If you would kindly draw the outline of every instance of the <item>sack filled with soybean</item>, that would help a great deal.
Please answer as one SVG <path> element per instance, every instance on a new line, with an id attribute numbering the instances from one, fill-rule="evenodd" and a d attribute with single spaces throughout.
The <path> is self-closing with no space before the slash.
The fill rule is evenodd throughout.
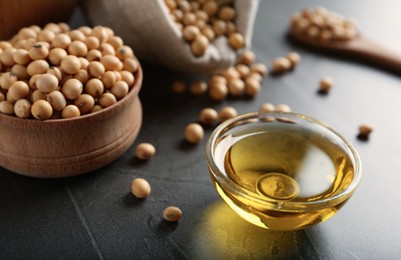
<path id="1" fill-rule="evenodd" d="M 223 70 L 235 63 L 237 53 L 246 48 L 250 48 L 254 22 L 259 0 L 118 0 L 114 1 L 104 0 L 83 0 L 86 13 L 93 24 L 111 27 L 124 41 L 128 45 L 135 49 L 136 55 L 142 59 L 162 64 L 172 69 L 188 73 L 207 74 Z"/>

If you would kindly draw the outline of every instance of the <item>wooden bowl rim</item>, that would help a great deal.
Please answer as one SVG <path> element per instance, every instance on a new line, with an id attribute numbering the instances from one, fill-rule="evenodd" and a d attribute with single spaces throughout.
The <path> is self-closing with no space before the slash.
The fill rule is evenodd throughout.
<path id="1" fill-rule="evenodd" d="M 137 96 L 141 88 L 143 79 L 143 73 L 141 65 L 137 59 L 138 63 L 138 68 L 134 75 L 135 79 L 134 84 L 126 96 L 112 105 L 95 112 L 82 115 L 73 118 L 57 119 L 53 119 L 39 120 L 31 118 L 20 118 L 16 116 L 11 116 L 6 114 L 0 113 L 0 121 L 6 120 L 14 125 L 29 124 L 36 126 L 54 125 L 56 123 L 76 123 L 82 121 L 92 120 L 96 120 L 99 118 L 106 118 L 115 113 L 119 111 L 125 104 L 131 100 L 133 96 Z"/>

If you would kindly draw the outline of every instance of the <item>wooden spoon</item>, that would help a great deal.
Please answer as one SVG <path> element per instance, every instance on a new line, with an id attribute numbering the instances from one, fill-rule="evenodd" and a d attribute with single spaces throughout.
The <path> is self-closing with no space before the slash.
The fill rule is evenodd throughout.
<path id="1" fill-rule="evenodd" d="M 305 45 L 315 48 L 353 56 L 365 61 L 370 62 L 374 65 L 380 66 L 385 69 L 401 74 L 401 54 L 391 51 L 363 34 L 359 33 L 349 40 L 345 41 L 320 41 L 306 36 L 291 29 L 290 35 L 294 40 Z"/>

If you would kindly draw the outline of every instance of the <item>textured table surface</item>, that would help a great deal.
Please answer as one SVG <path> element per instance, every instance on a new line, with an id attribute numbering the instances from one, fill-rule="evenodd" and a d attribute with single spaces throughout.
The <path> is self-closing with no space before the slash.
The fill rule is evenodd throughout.
<path id="1" fill-rule="evenodd" d="M 254 29 L 253 48 L 259 61 L 269 65 L 274 58 L 295 50 L 301 54 L 303 60 L 294 71 L 279 77 L 268 76 L 264 81 L 262 93 L 253 99 L 227 100 L 221 103 L 212 103 L 208 97 L 176 96 L 170 90 L 171 82 L 178 79 L 190 81 L 196 78 L 174 72 L 159 66 L 144 63 L 144 83 L 140 96 L 143 103 L 144 117 L 142 129 L 134 145 L 115 162 L 97 171 L 80 177 L 52 180 L 27 178 L 0 168 L 0 259 L 196 259 L 287 259 L 399 259 L 401 255 L 401 148 L 401 75 L 396 75 L 345 57 L 339 57 L 295 45 L 286 38 L 288 19 L 292 12 L 319 5 L 356 19 L 361 30 L 390 48 L 401 52 L 400 15 L 401 5 L 399 1 L 327 1 L 293 1 L 289 0 L 271 1 L 261 0 Z M 288 103 L 295 112 L 303 113 L 324 121 L 335 128 L 353 143 L 361 155 L 363 166 L 363 179 L 357 192 L 339 213 L 326 222 L 306 230 L 294 232 L 274 232 L 255 227 L 242 220 L 223 203 L 212 186 L 207 170 L 205 155 L 206 137 L 200 144 L 193 146 L 186 144 L 181 135 L 186 124 L 196 121 L 200 110 L 208 105 L 217 108 L 231 104 L 241 113 L 257 110 L 263 102 Z M 152 195 L 145 200 L 135 199 L 130 193 L 130 181 L 138 176 L 148 180 L 152 187 Z M 133 156 L 134 146 L 141 142 L 150 142 L 156 146 L 157 154 L 151 161 L 139 162 Z M 177 205 L 183 210 L 183 218 L 177 223 L 173 224 L 162 221 L 162 211 L 168 205 Z M 325 74 L 333 77 L 336 84 L 328 96 L 316 94 L 318 81 Z M 376 128 L 366 143 L 356 138 L 359 124 L 370 122 Z M 86 23 L 78 11 L 70 23 L 77 26 Z M 213 129 L 206 129 L 207 137 Z"/>

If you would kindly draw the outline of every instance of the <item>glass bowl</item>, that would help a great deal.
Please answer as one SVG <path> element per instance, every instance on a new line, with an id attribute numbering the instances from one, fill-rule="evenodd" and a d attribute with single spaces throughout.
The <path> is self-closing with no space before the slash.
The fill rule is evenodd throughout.
<path id="1" fill-rule="evenodd" d="M 207 145 L 206 152 L 209 171 L 214 185 L 218 193 L 227 204 L 241 217 L 253 224 L 267 229 L 289 231 L 305 228 L 322 222 L 333 216 L 349 199 L 361 181 L 361 163 L 359 155 L 351 143 L 335 130 L 323 123 L 304 115 L 293 113 L 274 112 L 270 113 L 259 113 L 255 112 L 241 115 L 226 121 L 217 127 L 211 135 Z"/>

